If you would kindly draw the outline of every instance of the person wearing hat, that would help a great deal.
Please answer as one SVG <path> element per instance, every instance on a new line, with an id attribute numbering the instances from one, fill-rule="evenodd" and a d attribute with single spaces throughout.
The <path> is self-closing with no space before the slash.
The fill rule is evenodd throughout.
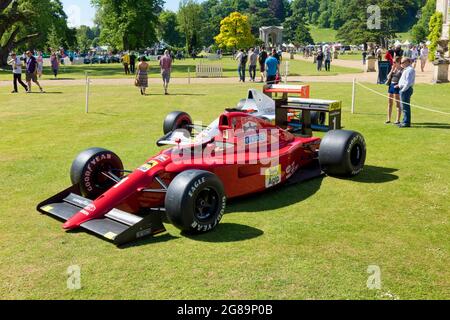
<path id="1" fill-rule="evenodd" d="M 400 89 L 400 95 L 404 117 L 403 122 L 398 126 L 401 128 L 407 128 L 411 126 L 411 107 L 410 105 L 411 97 L 413 94 L 413 87 L 415 83 L 416 74 L 415 70 L 412 66 L 412 62 L 410 58 L 403 58 L 401 64 L 404 69 L 398 84 L 396 87 Z"/>
<path id="2" fill-rule="evenodd" d="M 11 59 L 9 61 L 8 59 L 8 64 L 12 66 L 13 76 L 13 84 L 14 90 L 10 93 L 18 93 L 18 88 L 17 83 L 18 83 L 26 90 L 24 91 L 28 91 L 28 87 L 27 86 L 22 80 L 22 63 L 21 58 L 17 57 L 16 53 L 12 52 L 10 55 Z"/>

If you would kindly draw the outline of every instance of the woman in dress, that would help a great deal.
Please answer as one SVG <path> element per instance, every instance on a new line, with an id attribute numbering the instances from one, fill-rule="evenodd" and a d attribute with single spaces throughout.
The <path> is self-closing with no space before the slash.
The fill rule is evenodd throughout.
<path id="1" fill-rule="evenodd" d="M 400 94 L 400 89 L 398 88 L 398 84 L 402 75 L 403 71 L 401 64 L 402 57 L 396 57 L 395 62 L 393 66 L 391 71 L 388 76 L 388 80 L 386 84 L 389 86 L 388 93 L 389 93 L 388 108 L 387 121 L 384 123 L 388 124 L 391 123 L 391 118 L 394 100 L 396 102 L 397 112 L 397 116 L 395 124 L 400 124 L 400 119 L 402 111 L 401 107 Z"/>
<path id="2" fill-rule="evenodd" d="M 43 66 L 44 62 L 43 58 L 42 53 L 43 52 L 39 51 L 36 59 L 37 61 L 37 72 L 40 80 L 43 74 Z"/>
<path id="3" fill-rule="evenodd" d="M 140 88 L 141 95 L 146 95 L 146 90 L 148 87 L 148 73 L 149 65 L 146 61 L 145 55 L 139 58 L 140 63 L 138 65 L 138 71 L 136 75 L 136 86 Z"/>
<path id="4" fill-rule="evenodd" d="M 56 54 L 57 53 L 52 53 L 50 58 L 52 70 L 55 78 L 56 79 L 58 74 L 59 68 L 59 60 Z"/>

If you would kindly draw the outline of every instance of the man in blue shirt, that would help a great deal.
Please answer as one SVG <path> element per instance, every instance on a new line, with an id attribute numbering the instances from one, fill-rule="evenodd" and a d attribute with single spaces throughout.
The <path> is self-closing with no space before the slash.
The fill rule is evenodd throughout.
<path id="1" fill-rule="evenodd" d="M 400 95 L 404 117 L 403 122 L 398 126 L 401 128 L 406 128 L 411 126 L 411 110 L 410 105 L 411 97 L 413 94 L 413 87 L 415 84 L 415 80 L 416 74 L 414 69 L 411 64 L 411 58 L 403 58 L 402 65 L 404 69 L 401 77 L 397 86 L 396 87 L 400 89 Z"/>
<path id="2" fill-rule="evenodd" d="M 270 58 L 267 58 L 265 63 L 266 67 L 266 74 L 267 72 L 266 80 L 268 85 L 273 84 L 275 84 L 276 78 L 279 71 L 279 62 L 276 58 L 272 52 L 269 57 Z"/>

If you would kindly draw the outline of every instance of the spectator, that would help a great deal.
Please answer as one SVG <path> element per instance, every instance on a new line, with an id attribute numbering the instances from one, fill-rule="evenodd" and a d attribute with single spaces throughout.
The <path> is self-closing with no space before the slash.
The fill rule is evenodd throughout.
<path id="1" fill-rule="evenodd" d="M 325 57 L 324 55 L 325 61 L 325 70 L 329 72 L 330 70 L 331 72 L 331 66 L 332 56 L 330 48 L 327 48 L 325 52 Z"/>
<path id="2" fill-rule="evenodd" d="M 31 93 L 31 83 L 32 81 L 37 84 L 39 88 L 41 93 L 45 93 L 39 82 L 37 79 L 37 62 L 31 51 L 27 51 L 26 54 L 27 57 L 26 62 L 26 79 L 28 87 L 28 89 L 27 93 Z"/>
<path id="3" fill-rule="evenodd" d="M 396 59 L 398 57 L 402 58 L 404 54 L 404 52 L 400 45 L 397 45 L 394 51 L 394 53 L 393 58 Z"/>
<path id="4" fill-rule="evenodd" d="M 248 60 L 248 56 L 247 55 L 244 51 L 242 48 L 236 56 L 235 60 L 239 61 L 238 62 L 238 68 L 239 78 L 240 78 L 239 82 L 244 82 L 245 84 L 246 69 L 246 65 Z"/>
<path id="5" fill-rule="evenodd" d="M 394 58 L 395 52 L 392 48 L 388 50 L 385 55 L 385 59 L 388 61 L 390 66 L 389 71 L 390 72 L 394 63 Z"/>
<path id="6" fill-rule="evenodd" d="M 250 81 L 251 81 L 255 82 L 256 76 L 256 72 L 258 56 L 256 53 L 254 48 L 251 48 L 249 54 L 249 69 Z"/>
<path id="7" fill-rule="evenodd" d="M 423 73 L 425 68 L 427 62 L 429 53 L 429 50 L 426 45 L 427 44 L 423 44 L 421 49 L 420 52 L 421 70 Z"/>
<path id="8" fill-rule="evenodd" d="M 165 95 L 168 95 L 168 88 L 171 76 L 172 64 L 172 58 L 171 58 L 169 50 L 165 50 L 164 56 L 160 59 L 160 63 L 161 73 L 163 81 L 163 85 L 165 93 Z"/>
<path id="9" fill-rule="evenodd" d="M 121 59 L 123 64 L 125 75 L 129 75 L 130 73 L 129 64 L 130 66 L 130 57 L 128 53 L 126 52 L 125 52 L 122 57 L 122 59 Z"/>
<path id="10" fill-rule="evenodd" d="M 37 69 L 38 77 L 40 80 L 43 74 L 43 66 L 44 62 L 43 58 L 42 53 L 40 50 L 38 53 L 37 59 L 36 57 L 37 63 Z"/>
<path id="11" fill-rule="evenodd" d="M 324 55 L 322 49 L 319 49 L 316 60 L 317 60 L 317 70 L 320 71 L 322 70 L 323 61 L 324 59 Z"/>
<path id="12" fill-rule="evenodd" d="M 277 52 L 275 48 L 272 50 L 272 56 L 278 60 L 278 62 L 281 62 L 281 58 L 279 54 Z"/>
<path id="13" fill-rule="evenodd" d="M 141 95 L 146 95 L 146 91 L 148 87 L 148 73 L 149 65 L 146 61 L 145 55 L 139 58 L 140 62 L 138 65 L 138 71 L 136 75 L 136 86 L 140 88 Z"/>
<path id="14" fill-rule="evenodd" d="M 366 50 L 363 50 L 362 55 L 363 61 L 363 65 L 366 65 L 367 56 L 368 54 Z"/>
<path id="15" fill-rule="evenodd" d="M 56 79 L 58 74 L 59 68 L 59 60 L 56 54 L 57 53 L 52 53 L 51 56 L 50 60 L 51 64 L 52 71 L 54 75 L 55 79 Z"/>
<path id="16" fill-rule="evenodd" d="M 18 93 L 18 89 L 17 82 L 24 88 L 27 93 L 28 89 L 28 88 L 22 80 L 22 63 L 21 58 L 17 57 L 16 53 L 12 52 L 10 56 L 11 56 L 11 58 L 8 62 L 8 64 L 12 66 L 13 76 L 13 84 L 14 90 L 10 93 Z"/>
<path id="17" fill-rule="evenodd" d="M 400 98 L 400 90 L 398 87 L 399 82 L 403 72 L 403 69 L 401 64 L 402 58 L 397 57 L 391 72 L 389 73 L 387 82 L 386 83 L 389 87 L 388 91 L 389 95 L 388 108 L 387 121 L 384 123 L 388 124 L 391 123 L 391 119 L 394 100 L 396 102 L 397 110 L 397 116 L 395 124 L 398 125 L 400 124 L 401 111 L 402 113 Z"/>
<path id="18" fill-rule="evenodd" d="M 261 82 L 265 82 L 265 72 L 266 70 L 265 65 L 268 55 L 266 49 L 265 51 L 265 47 L 262 47 L 262 49 L 260 53 L 259 54 L 258 60 L 259 60 L 261 76 Z"/>
<path id="19" fill-rule="evenodd" d="M 268 85 L 275 84 L 279 70 L 280 61 L 274 57 L 275 52 L 272 52 L 265 62 L 266 76 L 266 82 Z"/>
<path id="20" fill-rule="evenodd" d="M 419 59 L 419 52 L 417 48 L 417 46 L 413 46 L 412 50 L 411 51 L 411 58 L 414 70 L 416 68 L 418 57 Z"/>
<path id="21" fill-rule="evenodd" d="M 377 46 L 376 51 L 376 56 L 378 60 L 378 61 L 382 61 L 382 50 L 380 46 Z"/>
<path id="22" fill-rule="evenodd" d="M 404 116 L 403 121 L 399 126 L 401 128 L 411 127 L 411 112 L 410 105 L 411 97 L 414 91 L 413 88 L 415 84 L 415 80 L 416 74 L 415 69 L 411 65 L 411 60 L 408 58 L 403 58 L 402 65 L 404 69 L 401 77 L 397 86 L 400 90 L 400 95 L 402 106 Z"/>
<path id="23" fill-rule="evenodd" d="M 136 60 L 137 58 L 133 51 L 130 56 L 130 72 L 133 74 L 135 74 L 136 70 Z"/>

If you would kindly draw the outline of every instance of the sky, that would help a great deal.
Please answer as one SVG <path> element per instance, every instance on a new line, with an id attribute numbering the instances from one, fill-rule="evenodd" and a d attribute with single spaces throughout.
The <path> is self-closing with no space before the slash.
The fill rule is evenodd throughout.
<path id="1" fill-rule="evenodd" d="M 77 27 L 83 25 L 93 26 L 93 20 L 95 16 L 95 9 L 91 5 L 90 0 L 62 0 L 63 6 L 64 4 L 64 9 L 69 19 L 68 23 L 70 27 Z M 177 11 L 178 9 L 180 0 L 165 0 L 165 9 L 173 11 Z"/>

